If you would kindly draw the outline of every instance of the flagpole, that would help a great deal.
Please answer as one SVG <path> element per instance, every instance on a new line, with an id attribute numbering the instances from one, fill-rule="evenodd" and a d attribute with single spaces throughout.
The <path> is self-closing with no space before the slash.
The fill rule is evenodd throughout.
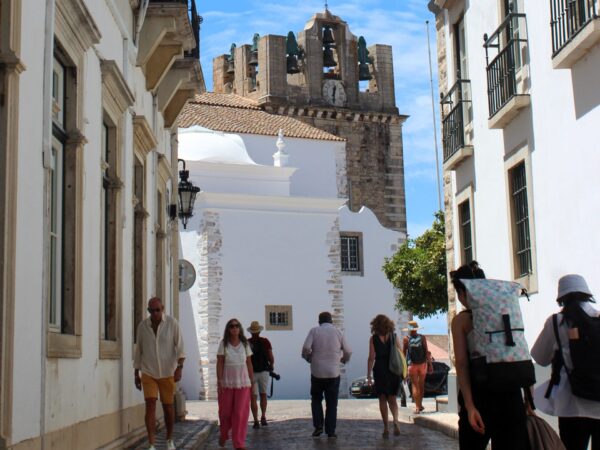
<path id="1" fill-rule="evenodd" d="M 440 179 L 439 158 L 439 154 L 437 136 L 437 131 L 435 110 L 434 101 L 433 73 L 432 69 L 431 56 L 430 40 L 429 31 L 429 22 L 427 19 L 426 24 L 427 39 L 428 49 L 428 55 L 430 78 L 431 100 L 432 114 L 434 137 L 435 158 L 436 168 L 437 191 L 438 193 L 438 210 L 442 210 L 441 184 Z"/>

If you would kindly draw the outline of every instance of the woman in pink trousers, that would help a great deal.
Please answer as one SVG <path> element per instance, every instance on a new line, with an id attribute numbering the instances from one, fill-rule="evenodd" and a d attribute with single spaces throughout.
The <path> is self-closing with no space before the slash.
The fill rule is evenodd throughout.
<path id="1" fill-rule="evenodd" d="M 236 450 L 246 450 L 245 443 L 247 431 L 251 390 L 253 378 L 253 372 L 251 358 L 252 352 L 243 333 L 243 329 L 238 319 L 230 319 L 226 325 L 223 339 L 220 343 L 217 353 L 217 374 L 220 433 L 219 444 L 222 448 L 228 439 L 230 429 L 232 434 L 233 445 Z"/>

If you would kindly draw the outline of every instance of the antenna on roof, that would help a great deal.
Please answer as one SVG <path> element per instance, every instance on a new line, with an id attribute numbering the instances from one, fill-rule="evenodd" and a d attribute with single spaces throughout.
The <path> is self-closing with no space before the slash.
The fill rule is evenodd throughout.
<path id="1" fill-rule="evenodd" d="M 325 0 L 325 10 L 326 12 L 330 11 L 328 9 L 328 0 Z"/>

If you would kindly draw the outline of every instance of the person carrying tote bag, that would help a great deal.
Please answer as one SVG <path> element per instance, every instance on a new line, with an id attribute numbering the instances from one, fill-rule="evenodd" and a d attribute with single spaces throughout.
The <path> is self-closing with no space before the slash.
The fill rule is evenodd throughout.
<path id="1" fill-rule="evenodd" d="M 527 429 L 530 445 L 531 448 L 537 450 L 566 450 L 566 448 L 558 435 L 548 423 L 536 415 L 527 415 Z"/>

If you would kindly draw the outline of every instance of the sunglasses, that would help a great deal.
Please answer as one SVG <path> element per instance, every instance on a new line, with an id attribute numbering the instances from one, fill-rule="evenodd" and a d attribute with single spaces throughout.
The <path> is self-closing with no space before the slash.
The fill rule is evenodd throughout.
<path id="1" fill-rule="evenodd" d="M 233 324 L 229 324 L 229 328 L 231 329 L 235 328 L 239 328 L 240 326 L 240 324 L 238 323 L 231 323 Z"/>
<path id="2" fill-rule="evenodd" d="M 163 310 L 160 308 L 147 308 L 147 310 L 149 313 L 160 312 Z"/>

